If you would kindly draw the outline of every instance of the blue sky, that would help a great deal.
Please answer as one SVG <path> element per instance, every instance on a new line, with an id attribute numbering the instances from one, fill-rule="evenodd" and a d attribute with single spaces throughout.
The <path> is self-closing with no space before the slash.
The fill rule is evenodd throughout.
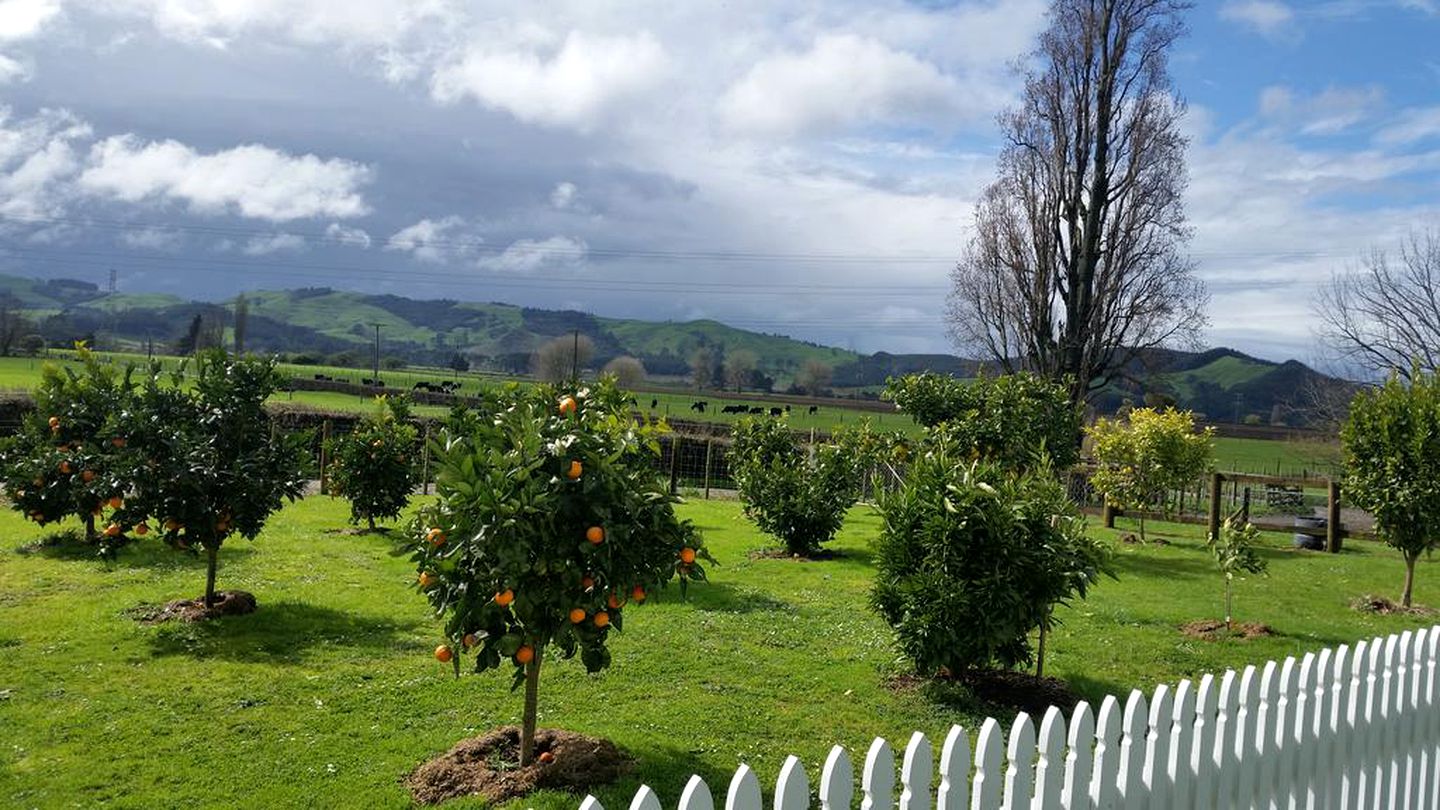
<path id="1" fill-rule="evenodd" d="M 1015 100 L 1020 82 L 1010 66 L 1029 51 L 1044 22 L 1045 0 L 965 0 L 948 4 L 876 0 L 738 0 L 725 4 L 583 0 L 527 4 L 450 0 L 0 0 L 0 272 L 102 279 L 113 266 L 123 289 L 219 299 L 242 289 L 325 285 L 370 291 L 587 309 L 603 315 L 660 319 L 717 318 L 735 325 L 868 351 L 947 351 L 942 315 L 950 268 L 966 242 L 974 199 L 993 177 L 998 113 Z M 1172 55 L 1172 75 L 1188 106 L 1190 251 L 1213 296 L 1207 341 L 1278 359 L 1320 360 L 1308 327 L 1314 285 L 1375 249 L 1395 246 L 1408 230 L 1440 226 L 1440 4 L 1432 0 L 1199 0 L 1187 18 L 1192 33 Z"/>

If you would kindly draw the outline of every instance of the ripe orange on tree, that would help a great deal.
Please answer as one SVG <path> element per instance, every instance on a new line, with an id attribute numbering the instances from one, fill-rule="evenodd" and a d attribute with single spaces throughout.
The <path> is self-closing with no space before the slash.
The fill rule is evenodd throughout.
<path id="1" fill-rule="evenodd" d="M 438 582 L 438 578 L 432 573 L 428 571 L 422 571 L 418 576 L 418 584 L 423 589 L 429 588 Z"/>
<path id="2" fill-rule="evenodd" d="M 453 653 L 450 647 L 446 645 L 440 645 L 435 650 L 434 655 L 437 660 L 442 663 L 449 663 L 453 657 Z"/>
<path id="3" fill-rule="evenodd" d="M 147 523 L 141 522 L 135 528 L 135 533 L 139 536 L 147 536 L 150 530 Z"/>
<path id="4" fill-rule="evenodd" d="M 598 545 L 605 539 L 605 532 L 603 528 L 599 526 L 590 526 L 586 531 L 586 538 L 590 543 Z"/>
<path id="5" fill-rule="evenodd" d="M 575 414 L 578 409 L 578 404 L 576 399 L 572 396 L 566 396 L 560 399 L 558 408 L 559 412 L 562 416 L 570 416 Z"/>
<path id="6" fill-rule="evenodd" d="M 631 595 L 631 599 L 636 602 L 639 603 L 644 601 L 646 597 L 646 593 L 642 586 L 636 585 L 632 590 Z"/>
<path id="7" fill-rule="evenodd" d="M 106 502 L 110 509 L 120 509 L 123 505 L 123 499 L 119 496 L 113 496 Z"/>
<path id="8" fill-rule="evenodd" d="M 445 532 L 441 529 L 436 527 L 430 529 L 427 533 L 427 540 L 433 545 L 438 547 L 446 542 L 446 537 Z"/>
<path id="9" fill-rule="evenodd" d="M 612 591 L 608 596 L 606 604 L 610 609 L 618 609 L 622 607 L 625 601 L 619 597 Z"/>
<path id="10" fill-rule="evenodd" d="M 583 472 L 583 464 L 578 460 L 572 460 L 569 465 L 566 471 L 567 477 L 571 480 L 578 480 L 581 476 Z"/>
<path id="11" fill-rule="evenodd" d="M 56 416 L 51 416 L 48 420 L 48 424 L 51 429 L 58 429 L 61 424 L 61 420 Z"/>
<path id="12" fill-rule="evenodd" d="M 96 476 L 96 473 L 92 470 L 87 469 L 82 472 L 82 480 L 86 483 L 92 483 Z"/>
<path id="13" fill-rule="evenodd" d="M 105 527 L 104 534 L 108 537 L 117 537 L 123 532 L 119 524 L 111 523 Z"/>
<path id="14" fill-rule="evenodd" d="M 571 623 L 578 624 L 584 622 L 587 617 L 586 611 L 582 608 L 577 607 L 571 610 L 568 617 Z"/>
<path id="15" fill-rule="evenodd" d="M 582 590 L 587 591 L 592 590 L 595 584 L 594 578 L 588 575 L 582 577 L 581 584 Z"/>
<path id="16" fill-rule="evenodd" d="M 605 611 L 600 611 L 595 614 L 593 621 L 596 627 L 603 628 L 607 627 L 610 623 L 610 615 Z"/>
<path id="17" fill-rule="evenodd" d="M 514 593 L 512 589 L 508 589 L 496 593 L 494 600 L 496 604 L 503 608 L 509 606 L 514 600 Z"/>
<path id="18" fill-rule="evenodd" d="M 696 551 L 692 548 L 687 547 L 682 549 L 679 556 L 682 563 L 686 565 L 690 565 L 694 563 L 696 558 Z"/>
<path id="19" fill-rule="evenodd" d="M 523 645 L 517 649 L 514 657 L 516 662 L 522 665 L 527 664 L 534 660 L 535 654 L 534 648 L 528 645 Z"/>

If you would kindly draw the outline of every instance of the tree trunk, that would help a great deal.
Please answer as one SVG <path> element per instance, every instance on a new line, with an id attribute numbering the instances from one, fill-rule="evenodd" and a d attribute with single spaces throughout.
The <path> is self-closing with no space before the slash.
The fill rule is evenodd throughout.
<path id="1" fill-rule="evenodd" d="M 1406 566 L 1406 573 L 1401 601 L 1403 607 L 1410 608 L 1412 603 L 1412 596 L 1415 568 L 1415 564 L 1418 558 L 1418 554 L 1413 554 L 1406 552 L 1404 555 Z"/>
<path id="2" fill-rule="evenodd" d="M 93 513 L 86 516 L 84 520 L 86 542 L 91 543 L 95 542 L 97 535 L 95 524 L 95 518 Z"/>
<path id="3" fill-rule="evenodd" d="M 1146 542 L 1145 520 L 1143 511 L 1140 511 L 1138 518 L 1140 538 L 1142 544 Z"/>
<path id="4" fill-rule="evenodd" d="M 1044 662 L 1046 647 L 1048 616 L 1048 612 L 1046 621 L 1041 623 L 1039 630 L 1036 659 L 1036 678 L 1044 678 Z"/>
<path id="5" fill-rule="evenodd" d="M 534 657 L 526 666 L 525 675 L 526 679 L 521 741 L 520 766 L 527 766 L 534 758 L 534 743 L 536 728 L 539 677 L 542 658 L 542 648 L 536 648 Z"/>
<path id="6" fill-rule="evenodd" d="M 375 519 L 372 514 L 371 516 L 367 516 L 368 524 L 368 531 L 372 533 L 376 531 L 376 524 Z"/>
<path id="7" fill-rule="evenodd" d="M 215 603 L 215 584 L 218 556 L 218 547 L 209 544 L 206 548 L 207 560 L 207 569 L 206 588 L 204 598 L 204 607 L 208 610 L 213 608 Z"/>
<path id="8" fill-rule="evenodd" d="M 1232 591 L 1231 578 L 1227 575 L 1225 578 L 1225 607 L 1224 614 L 1225 626 L 1228 633 L 1232 629 Z"/>

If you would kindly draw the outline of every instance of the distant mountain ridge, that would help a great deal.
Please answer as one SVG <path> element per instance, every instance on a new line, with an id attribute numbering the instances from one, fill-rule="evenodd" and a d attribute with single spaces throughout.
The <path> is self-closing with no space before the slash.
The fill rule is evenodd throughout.
<path id="1" fill-rule="evenodd" d="M 594 343 L 596 368 L 620 354 L 639 357 L 652 375 L 676 377 L 687 375 L 693 353 L 707 347 L 718 365 L 728 353 L 743 350 L 754 353 L 762 376 L 784 389 L 805 364 L 816 361 L 832 368 L 832 386 L 873 397 L 887 377 L 926 371 L 969 377 L 994 364 L 945 354 L 862 354 L 789 338 L 737 329 L 712 320 L 657 322 L 599 317 L 585 312 L 544 310 L 506 304 L 412 299 L 394 295 L 375 295 L 324 288 L 248 291 L 247 348 L 352 365 L 369 365 L 378 324 L 383 355 L 418 364 L 445 365 L 458 353 L 477 365 L 507 372 L 527 371 L 532 353 L 550 339 L 577 331 Z M 1127 370 L 1127 379 L 1101 393 L 1094 404 L 1100 411 L 1111 411 L 1126 403 L 1173 403 L 1219 421 L 1304 424 L 1305 392 L 1349 385 L 1292 360 L 1278 364 L 1223 347 L 1200 352 L 1153 350 Z M 84 337 L 122 348 L 171 347 L 183 338 L 197 315 L 220 330 L 232 320 L 231 306 L 158 294 L 109 293 L 88 282 L 63 279 L 40 280 L 0 275 L 0 296 L 36 322 L 38 332 L 53 346 Z"/>

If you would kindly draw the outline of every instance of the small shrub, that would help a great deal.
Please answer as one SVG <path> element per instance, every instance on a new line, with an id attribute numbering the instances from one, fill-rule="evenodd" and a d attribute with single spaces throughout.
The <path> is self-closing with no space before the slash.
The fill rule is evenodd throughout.
<path id="1" fill-rule="evenodd" d="M 1264 574 L 1267 567 L 1264 561 L 1255 553 L 1254 546 L 1258 539 L 1258 529 L 1248 522 L 1241 523 L 1237 518 L 1227 518 L 1222 524 L 1219 537 L 1209 536 L 1207 542 L 1224 581 L 1224 619 L 1227 632 L 1232 628 L 1232 582 L 1236 576 L 1243 573 Z"/>
<path id="2" fill-rule="evenodd" d="M 1059 481 L 1046 465 L 1024 472 L 1007 471 L 995 462 L 969 459 L 970 449 L 941 433 L 912 461 L 902 487 L 879 500 L 883 526 L 876 544 L 878 569 L 871 603 L 895 631 L 901 649 L 923 675 L 996 666 L 1009 669 L 1032 659 L 1029 633 L 1052 627 L 1054 606 L 1084 594 L 1107 568 L 1107 554 L 1085 531 L 1084 524 Z"/>
<path id="3" fill-rule="evenodd" d="M 375 530 L 377 520 L 396 519 L 408 503 L 418 481 L 415 459 L 417 430 L 409 421 L 409 408 L 404 398 L 377 397 L 374 410 L 364 418 L 350 434 L 332 440 L 330 451 L 334 460 L 329 475 L 330 492 L 351 502 L 351 522 L 367 521 L 368 529 Z"/>
<path id="4" fill-rule="evenodd" d="M 773 418 L 746 419 L 737 423 L 729 456 L 730 468 L 743 499 L 745 514 L 763 531 L 783 541 L 787 553 L 805 556 L 814 554 L 839 531 L 847 511 L 858 500 L 866 464 L 852 450 L 854 443 L 843 440 L 806 449 L 800 445 L 785 420 Z"/>
<path id="5" fill-rule="evenodd" d="M 621 630 L 626 604 L 643 602 L 678 576 L 682 596 L 689 581 L 706 578 L 699 559 L 711 560 L 695 527 L 674 515 L 674 499 L 655 470 L 658 428 L 633 423 L 626 396 L 609 379 L 590 389 L 560 391 L 546 384 L 524 389 L 514 386 L 492 394 L 484 415 L 456 409 L 433 442 L 438 502 L 422 509 L 414 528 L 411 548 L 418 572 L 417 585 L 445 623 L 446 642 L 435 656 L 459 669 L 462 655 L 473 656 L 475 672 L 510 666 L 515 687 L 526 685 L 520 762 L 529 763 L 533 751 L 540 666 L 550 649 L 566 660 L 578 654 L 588 672 L 604 670 L 612 661 L 607 644 L 612 629 Z"/>

